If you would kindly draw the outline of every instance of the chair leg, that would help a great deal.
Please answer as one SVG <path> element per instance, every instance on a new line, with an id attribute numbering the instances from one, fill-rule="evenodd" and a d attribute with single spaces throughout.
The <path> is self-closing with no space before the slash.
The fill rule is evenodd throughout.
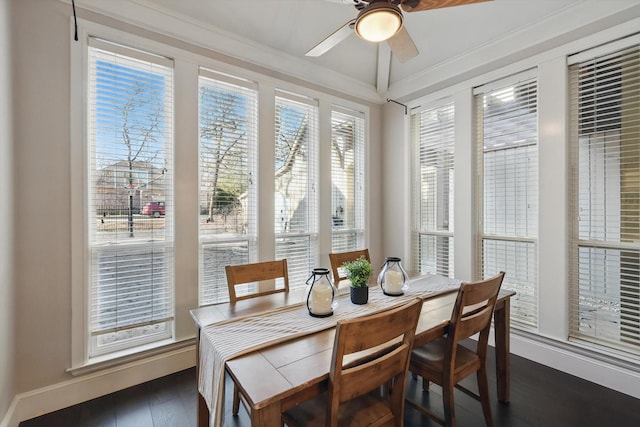
<path id="1" fill-rule="evenodd" d="M 234 382 L 233 399 L 232 413 L 234 416 L 238 415 L 240 402 L 239 392 L 236 384 Z"/>
<path id="2" fill-rule="evenodd" d="M 422 378 L 422 384 L 423 392 L 428 392 L 429 390 L 429 384 L 430 384 L 429 380 L 428 380 L 423 377 Z M 419 376 L 415 373 L 414 372 L 410 372 L 411 375 L 413 380 L 417 380 Z"/>
<path id="3" fill-rule="evenodd" d="M 492 427 L 492 418 L 490 401 L 488 385 L 486 369 L 483 365 L 477 372 L 477 378 L 479 394 L 486 425 L 488 427 Z"/>
<path id="4" fill-rule="evenodd" d="M 447 427 L 455 427 L 456 424 L 455 419 L 454 389 L 454 384 L 443 384 L 442 389 L 443 399 L 444 419 L 445 423 L 443 424 Z"/>

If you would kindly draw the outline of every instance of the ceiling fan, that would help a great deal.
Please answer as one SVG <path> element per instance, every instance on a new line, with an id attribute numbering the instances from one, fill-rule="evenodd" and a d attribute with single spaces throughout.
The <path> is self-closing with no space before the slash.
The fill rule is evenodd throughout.
<path id="1" fill-rule="evenodd" d="M 362 39 L 373 42 L 387 41 L 393 54 L 400 62 L 404 62 L 418 55 L 418 51 L 411 37 L 403 24 L 403 16 L 402 9 L 406 12 L 413 12 L 483 2 L 492 0 L 328 0 L 339 3 L 353 5 L 359 12 L 356 18 L 351 20 L 335 31 L 306 53 L 305 55 L 316 57 L 322 55 L 348 37 L 354 32 Z"/>

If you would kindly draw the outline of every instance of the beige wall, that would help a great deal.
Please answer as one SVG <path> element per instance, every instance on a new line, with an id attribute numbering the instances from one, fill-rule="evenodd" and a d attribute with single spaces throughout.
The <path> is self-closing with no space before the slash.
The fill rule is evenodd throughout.
<path id="1" fill-rule="evenodd" d="M 15 144 L 15 242 L 16 254 L 15 265 L 16 287 L 15 292 L 16 322 L 16 389 L 18 393 L 55 383 L 67 377 L 64 370 L 69 366 L 71 309 L 70 300 L 70 232 L 69 209 L 70 205 L 69 98 L 69 23 L 67 7 L 58 1 L 13 1 L 15 56 L 13 86 L 16 98 L 14 105 Z"/>
<path id="2" fill-rule="evenodd" d="M 366 215 L 368 216 L 369 248 L 374 271 L 377 272 L 376 268 L 382 264 L 385 258 L 383 232 L 383 215 L 382 208 L 383 204 L 382 181 L 382 161 L 383 157 L 382 148 L 382 140 L 384 140 L 382 110 L 381 106 L 371 107 L 370 116 L 369 155 L 369 162 L 367 163 L 369 180 L 368 179 L 369 202 Z"/>
<path id="3" fill-rule="evenodd" d="M 387 103 L 383 109 L 383 127 L 382 132 L 384 144 L 382 148 L 382 159 L 381 172 L 385 178 L 382 183 L 382 221 L 385 226 L 382 231 L 385 256 L 393 256 L 400 257 L 405 268 L 414 271 L 410 258 L 410 225 L 407 214 L 410 210 L 410 195 L 411 189 L 410 172 L 411 168 L 409 140 L 406 135 L 405 128 L 409 116 L 405 116 L 403 107 L 394 103 Z"/>
<path id="4" fill-rule="evenodd" d="M 70 49 L 81 46 L 71 43 L 70 22 L 71 4 L 49 0 L 15 1 L 13 7 L 15 60 L 13 85 L 16 95 L 15 109 L 15 149 L 16 247 L 15 271 L 16 343 L 14 352 L 0 357 L 15 358 L 16 394 L 63 382 L 72 378 L 66 371 L 71 364 L 71 231 L 82 224 L 71 224 L 70 95 L 71 85 L 81 85 L 80 81 L 70 82 Z M 380 199 L 380 134 L 381 108 L 377 105 L 363 103 L 369 106 L 372 128 L 368 146 L 373 177 L 370 187 L 369 225 L 372 231 L 371 244 L 373 253 L 381 260 L 381 239 L 377 234 L 381 228 Z M 79 9 L 79 17 L 179 47 L 192 50 L 201 55 L 209 51 L 179 42 Z M 177 277 L 195 277 L 191 272 L 181 272 L 176 270 Z M 1 167 L 0 184 L 5 182 L 6 168 Z M 315 90 L 324 89 L 299 81 L 295 82 Z M 263 74 L 265 69 L 252 69 Z M 0 254 L 6 249 L 0 245 Z"/>
<path id="5" fill-rule="evenodd" d="M 4 52 L 0 57 L 0 101 L 0 271 L 0 420 L 10 404 L 14 394 L 13 383 L 14 350 L 13 337 L 13 316 L 12 305 L 14 284 L 13 271 L 13 247 L 12 243 L 13 215 L 13 203 L 12 184 L 13 180 L 12 127 L 11 105 L 12 101 L 11 82 L 11 34 L 10 15 L 11 9 L 10 0 L 0 0 L 0 52 Z"/>

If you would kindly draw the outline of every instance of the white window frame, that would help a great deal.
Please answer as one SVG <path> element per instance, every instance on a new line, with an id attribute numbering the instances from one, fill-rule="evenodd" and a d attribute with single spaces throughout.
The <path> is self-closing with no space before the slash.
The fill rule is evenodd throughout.
<path id="1" fill-rule="evenodd" d="M 476 99 L 478 172 L 478 208 L 479 222 L 477 256 L 478 277 L 482 279 L 492 276 L 502 270 L 507 273 L 502 288 L 517 291 L 511 302 L 511 317 L 514 327 L 535 330 L 538 326 L 538 229 L 538 208 L 539 200 L 538 187 L 538 113 L 536 101 L 535 136 L 534 155 L 530 157 L 535 163 L 535 177 L 525 177 L 523 181 L 533 183 L 535 187 L 535 206 L 526 206 L 525 224 L 514 225 L 511 233 L 489 233 L 485 231 L 487 224 L 483 213 L 487 207 L 485 203 L 486 178 L 483 173 L 485 166 L 484 133 L 483 119 L 485 110 L 480 103 L 487 93 L 499 100 L 509 101 L 514 95 L 508 90 L 522 83 L 534 82 L 536 86 L 536 100 L 538 99 L 537 78 L 537 70 L 533 69 L 483 85 L 474 89 Z M 485 269 L 485 244 L 495 246 L 496 255 L 504 250 L 504 257 L 497 256 L 493 261 L 494 265 L 488 260 Z M 522 257 L 532 263 L 524 272 L 518 265 Z M 511 213 L 518 209 L 520 215 L 523 211 L 513 203 Z M 530 224 L 529 213 L 533 216 L 535 224 Z M 528 189 L 520 190 L 520 194 L 528 194 Z M 504 220 L 518 220 L 518 218 L 505 217 Z M 499 182 L 507 185 L 507 177 Z M 504 207 L 509 205 L 505 198 Z M 515 183 L 509 183 L 514 189 Z M 509 166 L 516 166 L 512 161 Z"/>
<path id="2" fill-rule="evenodd" d="M 318 179 L 319 157 L 319 104 L 317 99 L 285 90 L 276 90 L 275 94 L 276 116 L 278 102 L 284 105 L 289 104 L 293 107 L 305 106 L 308 113 L 312 115 L 308 123 L 308 136 L 305 156 L 307 160 L 306 207 L 305 231 L 299 232 L 291 232 L 276 221 L 278 215 L 274 215 L 275 251 L 275 259 L 285 258 L 279 250 L 278 241 L 283 242 L 289 239 L 294 242 L 301 239 L 307 239 L 308 247 L 307 266 L 303 269 L 292 259 L 288 258 L 288 264 L 290 283 L 291 288 L 304 286 L 310 271 L 318 263 L 319 251 L 318 226 L 319 222 L 319 183 Z M 287 217 L 292 218 L 293 212 L 286 212 Z"/>
<path id="3" fill-rule="evenodd" d="M 71 189 L 71 223 L 83 225 L 71 227 L 71 247 L 72 261 L 71 278 L 72 284 L 71 303 L 72 311 L 71 334 L 71 363 L 70 372 L 87 372 L 113 360 L 126 360 L 138 354 L 174 343 L 175 321 L 172 321 L 163 339 L 147 342 L 143 339 L 124 349 L 113 348 L 107 353 L 90 357 L 90 347 L 92 338 L 89 332 L 89 293 L 91 252 L 89 248 L 89 238 L 90 230 L 88 225 L 90 200 L 88 196 L 88 171 L 89 148 L 87 143 L 88 127 L 88 60 L 89 37 L 101 39 L 145 52 L 167 52 L 166 46 L 158 43 L 95 23 L 78 19 L 78 42 L 72 42 L 70 75 L 71 87 L 71 158 L 70 163 Z M 172 266 L 169 275 L 173 287 L 174 271 Z"/>
<path id="4" fill-rule="evenodd" d="M 339 214 L 336 210 L 333 189 L 336 182 L 334 179 L 334 173 L 331 173 L 331 190 L 332 216 L 331 220 L 332 242 L 331 252 L 348 251 L 364 248 L 365 222 L 365 196 L 366 192 L 365 169 L 365 127 L 366 121 L 364 113 L 340 106 L 334 104 L 331 109 L 331 141 L 334 142 L 333 115 L 336 113 L 353 118 L 354 122 L 353 137 L 354 142 L 353 165 L 353 181 L 347 184 L 353 185 L 353 215 L 354 217 L 353 226 L 337 227 L 335 221 L 340 219 Z M 346 239 L 351 239 L 352 245 L 339 247 L 334 246 L 334 239 L 342 237 Z M 331 146 L 331 155 L 333 159 L 334 149 Z M 331 166 L 333 170 L 333 160 Z"/>
<path id="5" fill-rule="evenodd" d="M 411 170 L 412 178 L 412 252 L 413 264 L 420 273 L 442 274 L 454 278 L 455 267 L 454 224 L 455 172 L 455 104 L 452 98 L 446 98 L 412 109 L 410 120 L 410 138 L 412 142 L 413 162 Z M 428 216 L 423 211 L 425 201 L 423 197 L 422 186 L 426 184 L 433 184 L 438 187 L 443 186 L 444 182 L 436 177 L 432 179 L 424 179 L 422 164 L 425 160 L 429 161 L 433 172 L 448 166 L 448 179 L 446 183 L 449 189 L 447 194 L 448 202 L 446 208 L 448 212 L 446 225 L 437 225 L 437 217 L 431 220 L 431 226 L 423 227 L 423 217 Z M 450 162 L 445 161 L 440 153 L 438 158 L 422 159 L 421 152 L 428 142 L 421 133 L 422 123 L 418 123 L 418 118 L 423 114 L 437 114 L 447 113 L 447 109 L 451 111 L 452 116 L 449 123 L 430 130 L 441 132 L 451 132 L 451 137 L 444 140 L 440 140 L 438 144 L 432 143 L 428 147 L 433 150 L 438 149 L 451 152 Z M 443 266 L 444 258 L 435 250 L 427 258 L 423 244 L 423 238 L 447 239 L 449 250 L 446 259 L 447 266 Z M 436 200 L 445 194 L 436 189 Z M 438 211 L 443 212 L 443 206 L 435 206 L 436 216 Z M 429 265 L 436 267 L 429 269 Z"/>
<path id="6" fill-rule="evenodd" d="M 88 249 L 90 254 L 89 269 L 89 277 L 87 281 L 89 299 L 88 303 L 89 307 L 94 307 L 94 293 L 98 290 L 93 288 L 99 274 L 97 260 L 101 256 L 106 255 L 112 257 L 128 251 L 149 251 L 151 245 L 154 249 L 153 254 L 161 254 L 164 267 L 163 279 L 159 283 L 165 282 L 167 289 L 165 297 L 170 307 L 168 313 L 160 319 L 152 321 L 149 325 L 156 325 L 159 331 L 132 338 L 127 338 L 111 343 L 99 343 L 98 334 L 89 332 L 88 358 L 99 358 L 106 355 L 116 354 L 121 351 L 134 350 L 146 344 L 164 342 L 173 338 L 173 311 L 174 265 L 173 249 L 174 245 L 173 228 L 173 179 L 173 91 L 173 61 L 157 55 L 126 46 L 103 41 L 99 38 L 89 37 L 87 49 L 102 49 L 107 52 L 154 63 L 171 69 L 171 82 L 165 88 L 169 93 L 171 104 L 165 106 L 172 115 L 165 119 L 164 128 L 168 129 L 165 149 L 169 154 L 169 163 L 163 178 L 170 192 L 164 197 L 167 213 L 162 220 L 165 224 L 162 241 L 153 241 L 136 239 L 135 241 L 120 241 L 106 245 L 92 240 L 97 237 L 95 226 L 95 208 L 93 198 L 92 169 L 91 165 L 97 161 L 92 143 L 96 133 L 90 126 L 98 119 L 92 107 L 95 100 L 87 84 L 87 97 L 89 108 L 87 119 L 89 124 L 86 143 L 88 148 L 86 180 L 89 186 L 87 190 L 86 220 L 88 224 Z M 119 325 L 112 333 L 124 328 Z M 147 328 L 142 324 L 137 328 Z M 88 326 L 94 321 L 89 319 Z M 89 317 L 93 316 L 89 311 Z"/>
<path id="7" fill-rule="evenodd" d="M 243 89 L 236 89 L 249 92 L 254 91 L 255 96 L 253 110 L 248 111 L 249 121 L 249 132 L 247 144 L 248 157 L 247 210 L 247 227 L 246 234 L 240 234 L 221 236 L 203 233 L 202 216 L 199 220 L 199 256 L 200 260 L 199 265 L 200 274 L 199 281 L 199 306 L 228 301 L 228 290 L 226 278 L 224 274 L 224 265 L 221 265 L 216 273 L 210 271 L 205 264 L 205 251 L 223 247 L 238 248 L 241 252 L 246 246 L 247 252 L 241 255 L 245 263 L 257 262 L 257 228 L 259 211 L 257 206 L 258 172 L 257 158 L 258 154 L 258 146 L 257 142 L 258 132 L 258 87 L 255 82 L 200 67 L 199 78 L 204 78 L 225 84 L 229 84 Z M 205 283 L 213 273 L 217 275 L 215 287 L 220 289 L 218 298 L 205 298 Z M 201 153 L 199 144 L 199 160 L 200 164 L 199 171 L 201 171 Z M 201 184 L 202 177 L 199 173 L 199 190 L 202 191 Z"/>
<path id="8" fill-rule="evenodd" d="M 618 90 L 615 64 L 607 64 L 608 57 L 616 58 L 625 55 L 627 60 L 636 57 L 635 67 L 631 73 L 640 71 L 640 35 L 605 44 L 569 57 L 570 95 L 570 159 L 571 163 L 570 190 L 571 233 L 569 241 L 569 340 L 592 350 L 637 362 L 640 358 L 639 332 L 640 317 L 638 300 L 635 301 L 635 319 L 625 318 L 623 303 L 623 263 L 619 258 L 626 252 L 635 254 L 636 264 L 640 256 L 640 242 L 623 238 L 624 226 L 621 217 L 625 216 L 627 223 L 638 222 L 638 212 L 624 210 L 621 194 L 623 190 L 621 160 L 636 155 L 640 149 L 640 143 L 635 141 L 636 147 L 626 147 L 626 156 L 620 152 L 621 140 L 629 141 L 634 131 L 622 125 L 623 112 L 619 112 L 620 124 L 611 121 L 614 111 L 604 106 L 616 100 L 610 97 Z M 591 109 L 581 104 L 578 92 L 581 75 L 573 71 L 584 63 L 587 70 L 597 60 L 603 72 L 596 86 L 593 72 L 590 80 L 584 79 L 588 97 L 585 101 L 603 109 Z M 587 131 L 584 135 L 579 133 L 580 117 L 577 111 L 584 111 L 590 122 L 584 123 Z M 629 96 L 630 90 L 620 95 L 620 109 L 633 116 L 633 106 L 621 103 L 624 95 Z M 628 284 L 639 286 L 636 266 L 635 284 L 631 271 L 626 272 Z M 634 305 L 629 296 L 626 303 L 627 310 Z M 582 224 L 578 218 L 586 220 Z M 589 177 L 588 183 L 582 180 Z M 627 224 L 633 231 L 633 225 Z"/>

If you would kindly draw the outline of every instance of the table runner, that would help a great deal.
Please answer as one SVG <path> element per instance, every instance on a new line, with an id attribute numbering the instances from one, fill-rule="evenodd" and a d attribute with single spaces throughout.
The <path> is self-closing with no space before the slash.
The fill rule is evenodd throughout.
<path id="1" fill-rule="evenodd" d="M 417 297 L 425 298 L 457 289 L 461 281 L 436 275 L 427 275 L 408 280 L 409 289 L 403 296 L 393 297 L 384 295 L 378 287 L 370 288 L 369 303 L 362 305 L 353 305 L 345 295 L 341 295 L 333 316 L 320 318 L 310 316 L 306 307 L 302 302 L 270 311 L 222 321 L 202 328 L 200 335 L 199 374 L 198 383 L 199 391 L 207 403 L 210 413 L 210 426 L 222 425 L 222 411 L 224 399 L 224 369 L 226 361 L 274 344 L 334 327 L 339 320 L 348 319 L 370 314 L 395 307 Z"/>

